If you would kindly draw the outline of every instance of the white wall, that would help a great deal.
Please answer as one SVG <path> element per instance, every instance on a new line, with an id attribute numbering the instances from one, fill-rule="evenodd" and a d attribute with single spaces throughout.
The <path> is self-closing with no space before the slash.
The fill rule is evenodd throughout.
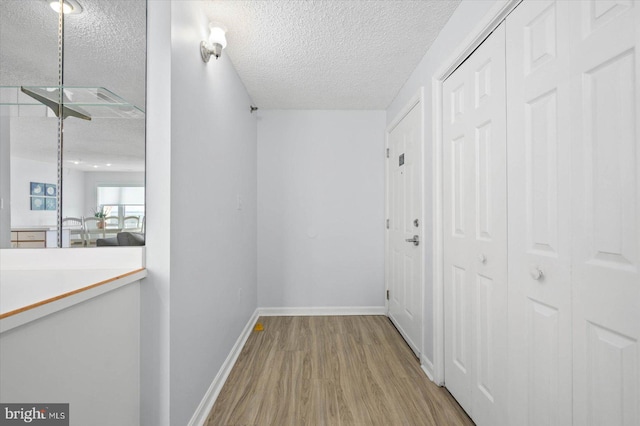
<path id="1" fill-rule="evenodd" d="M 341 307 L 384 306 L 384 111 L 260 111 L 258 123 L 258 281 L 259 307 Z"/>
<path id="2" fill-rule="evenodd" d="M 10 125 L 9 108 L 5 106 L 0 106 L 0 248 L 10 248 L 10 242 L 11 213 L 10 200 L 10 195 L 11 191 L 10 182 L 11 177 L 10 174 L 11 169 L 10 154 Z"/>
<path id="3" fill-rule="evenodd" d="M 55 227 L 57 215 L 56 211 L 34 210 L 30 210 L 30 182 L 38 182 L 52 184 L 57 184 L 57 164 L 53 163 L 37 161 L 11 156 L 11 228 L 42 226 L 51 227 Z"/>
<path id="4" fill-rule="evenodd" d="M 149 0 L 147 15 L 147 89 L 146 128 L 146 176 L 149 183 L 146 193 L 146 265 L 149 275 L 141 283 L 141 426 L 170 426 L 170 313 L 171 309 L 170 288 L 170 270 L 171 242 L 169 229 L 171 225 L 171 17 L 171 1 Z"/>
<path id="5" fill-rule="evenodd" d="M 63 170 L 63 190 L 62 194 L 63 200 L 63 208 L 62 217 L 80 217 L 85 215 L 85 186 L 84 182 L 85 176 L 85 172 L 78 170 L 67 168 Z"/>
<path id="6" fill-rule="evenodd" d="M 430 174 L 434 167 L 435 160 L 432 155 L 434 120 L 432 82 L 434 75 L 451 56 L 453 52 L 469 34 L 469 30 L 473 28 L 478 24 L 479 18 L 485 15 L 498 3 L 504 3 L 504 0 L 463 0 L 451 17 L 419 64 L 386 111 L 387 124 L 391 123 L 421 86 L 424 86 L 425 100 L 424 116 L 425 130 L 425 174 L 427 178 L 424 201 L 425 215 L 425 241 L 430 243 L 425 244 L 425 286 L 424 339 L 425 345 L 423 353 L 431 363 L 434 359 L 434 315 L 433 282 L 432 278 L 433 270 L 433 253 L 431 241 L 433 241 L 434 197 L 432 185 L 433 181 Z"/>
<path id="7" fill-rule="evenodd" d="M 189 421 L 257 306 L 256 247 L 256 146 L 257 136 L 255 114 L 249 114 L 250 98 L 226 55 L 207 64 L 202 62 L 199 52 L 200 41 L 206 38 L 209 19 L 201 12 L 201 1 L 171 1 L 169 8 L 160 1 L 149 1 L 148 129 L 147 152 L 148 189 L 147 258 L 149 288 L 143 294 L 143 366 L 142 425 L 184 425 Z M 171 35 L 170 51 L 166 50 L 167 32 Z M 242 202 L 242 210 L 237 209 L 238 195 Z"/>
<path id="8" fill-rule="evenodd" d="M 30 210 L 30 182 L 37 182 L 57 184 L 57 167 L 56 163 L 43 162 L 12 156 L 11 161 L 11 174 L 10 178 L 11 186 L 11 228 L 43 226 L 56 227 L 57 211 Z M 79 217 L 83 215 L 90 215 L 90 210 L 84 213 L 85 207 L 84 203 L 85 197 L 85 173 L 79 170 L 65 169 L 63 179 L 63 205 L 64 209 L 63 216 Z"/>
<path id="9" fill-rule="evenodd" d="M 0 394 L 4 403 L 58 402 L 70 404 L 70 426 L 79 426 L 95 424 L 131 426 L 139 425 L 140 409 L 139 401 L 140 335 L 139 319 L 140 315 L 139 283 L 136 282 L 70 307 L 0 334 Z"/>

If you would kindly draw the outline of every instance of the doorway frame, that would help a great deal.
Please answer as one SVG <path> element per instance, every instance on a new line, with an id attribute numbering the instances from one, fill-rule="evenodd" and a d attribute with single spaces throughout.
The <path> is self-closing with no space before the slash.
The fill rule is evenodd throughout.
<path id="1" fill-rule="evenodd" d="M 420 86 L 418 90 L 397 114 L 387 127 L 385 131 L 385 150 L 384 154 L 385 172 L 385 215 L 384 234 L 385 256 L 384 260 L 385 304 L 385 311 L 387 316 L 391 320 L 389 313 L 389 301 L 386 296 L 389 289 L 389 230 L 386 226 L 386 222 L 389 218 L 389 159 L 386 154 L 389 147 L 389 135 L 408 114 L 417 106 L 419 106 L 421 119 L 420 123 L 419 158 L 421 169 L 419 182 L 420 186 L 419 191 L 421 195 L 419 222 L 425 225 L 425 179 L 426 175 L 425 170 L 425 110 L 424 87 Z M 417 354 L 422 366 L 424 358 L 424 331 L 425 305 L 423 301 L 425 292 L 425 251 L 423 247 L 419 281 L 420 283 L 419 308 L 421 315 Z M 425 226 L 422 226 L 418 228 L 419 241 L 424 241 L 424 232 Z M 402 335 L 406 342 L 406 336 Z"/>
<path id="2" fill-rule="evenodd" d="M 432 174 L 432 184 L 434 212 L 432 249 L 433 253 L 433 308 L 434 328 L 433 381 L 440 386 L 444 386 L 446 382 L 444 365 L 445 357 L 444 351 L 445 343 L 444 319 L 445 315 L 444 296 L 444 253 L 443 200 L 443 177 L 444 161 L 442 157 L 443 151 L 443 86 L 444 82 L 480 45 L 517 6 L 522 0 L 497 1 L 487 14 L 478 20 L 478 24 L 471 30 L 467 36 L 453 51 L 452 55 L 438 67 L 432 78 L 432 94 L 433 124 L 432 135 L 434 142 L 432 146 L 433 165 Z"/>

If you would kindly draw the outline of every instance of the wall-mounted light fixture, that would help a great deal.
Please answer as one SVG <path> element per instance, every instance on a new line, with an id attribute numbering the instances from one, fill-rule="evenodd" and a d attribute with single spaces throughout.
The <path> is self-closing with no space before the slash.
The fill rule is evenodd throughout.
<path id="1" fill-rule="evenodd" d="M 75 0 L 64 0 L 62 3 L 62 12 L 65 14 L 80 14 L 83 10 L 82 6 Z M 60 13 L 60 0 L 48 0 L 49 5 L 56 13 Z"/>
<path id="2" fill-rule="evenodd" d="M 202 41 L 200 45 L 201 55 L 204 62 L 209 62 L 211 55 L 215 56 L 217 60 L 227 44 L 225 33 L 226 33 L 226 28 L 218 23 L 209 23 L 209 30 L 210 32 L 208 40 Z"/>

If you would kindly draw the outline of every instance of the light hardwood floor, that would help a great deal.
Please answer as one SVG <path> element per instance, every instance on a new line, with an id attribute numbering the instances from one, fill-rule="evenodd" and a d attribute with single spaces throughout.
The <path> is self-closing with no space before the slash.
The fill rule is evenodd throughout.
<path id="1" fill-rule="evenodd" d="M 386 316 L 361 316 L 317 317 L 264 317 L 259 320 L 264 326 L 264 331 L 253 331 L 241 353 L 208 418 L 206 426 L 256 425 L 260 426 L 337 425 L 388 426 L 402 425 L 419 426 L 473 425 L 473 423 L 448 392 L 432 383 L 421 370 L 417 359 Z"/>

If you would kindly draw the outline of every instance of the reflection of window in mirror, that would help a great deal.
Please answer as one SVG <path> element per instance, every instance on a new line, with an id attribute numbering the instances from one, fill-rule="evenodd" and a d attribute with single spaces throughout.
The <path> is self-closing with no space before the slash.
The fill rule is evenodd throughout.
<path id="1" fill-rule="evenodd" d="M 81 5 L 80 12 L 64 16 L 64 62 L 58 55 L 58 16 L 45 1 L 0 1 L 0 64 L 0 248 L 28 246 L 19 244 L 19 232 L 41 232 L 45 236 L 39 246 L 57 247 L 58 220 L 93 217 L 93 211 L 103 204 L 110 204 L 117 217 L 135 216 L 144 224 L 145 124 L 146 0 L 77 0 Z M 132 202 L 96 201 L 97 187 L 104 186 L 136 188 L 143 195 Z M 58 119 L 54 113 L 62 96 L 63 102 L 64 128 L 62 164 L 58 164 Z M 30 193 L 30 182 L 39 183 L 61 194 L 61 203 L 53 202 L 54 195 L 42 194 L 42 201 Z M 59 91 L 58 70 L 61 64 L 64 75 L 64 89 Z M 63 247 L 84 245 L 71 243 L 61 231 Z M 58 189 L 58 174 L 62 180 L 62 187 Z M 92 30 L 89 35 L 86 30 L 88 22 Z"/>
<path id="2" fill-rule="evenodd" d="M 129 232 L 142 232 L 142 225 L 145 221 L 144 185 L 121 185 L 117 186 L 107 185 L 99 185 L 97 188 L 97 211 L 105 212 L 106 217 L 116 218 L 117 227 L 121 230 L 125 230 Z M 141 175 L 142 182 L 145 176 Z"/>

